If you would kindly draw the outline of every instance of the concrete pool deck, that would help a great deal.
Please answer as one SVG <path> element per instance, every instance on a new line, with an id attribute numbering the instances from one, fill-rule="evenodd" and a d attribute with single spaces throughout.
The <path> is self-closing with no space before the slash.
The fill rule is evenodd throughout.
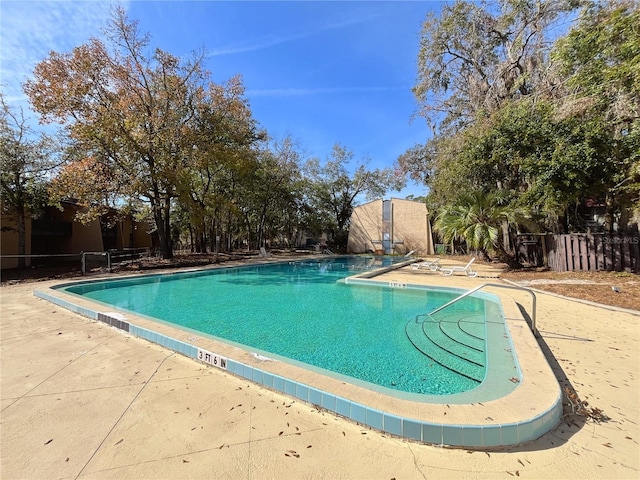
<path id="1" fill-rule="evenodd" d="M 491 478 L 517 476 L 525 478 L 639 478 L 640 333 L 638 316 L 538 293 L 538 322 L 543 350 L 562 386 L 570 386 L 592 406 L 603 410 L 610 420 L 597 424 L 578 416 L 567 417 L 559 427 L 535 441 L 513 447 L 474 452 L 430 446 L 391 437 L 219 370 L 199 363 L 151 343 L 90 320 L 34 297 L 33 292 L 61 282 L 42 282 L 7 286 L 0 289 L 2 365 L 1 380 L 1 478 L 402 478 Z M 482 283 L 493 282 L 499 272 L 480 265 L 480 276 L 472 279 L 459 275 L 451 277 L 408 267 L 384 274 L 385 281 L 471 288 Z M 531 301 L 525 292 L 499 292 L 511 297 L 528 309 Z M 451 406 L 439 405 L 439 415 L 452 415 Z M 530 398 L 524 397 L 519 401 L 525 409 Z"/>

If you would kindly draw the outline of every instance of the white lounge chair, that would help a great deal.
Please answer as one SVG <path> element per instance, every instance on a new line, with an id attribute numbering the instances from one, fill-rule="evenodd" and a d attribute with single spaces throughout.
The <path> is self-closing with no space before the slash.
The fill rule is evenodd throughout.
<path id="1" fill-rule="evenodd" d="M 428 269 L 432 271 L 436 271 L 440 269 L 440 267 L 439 263 L 441 259 L 439 257 L 432 260 L 425 261 L 419 262 L 412 264 L 412 268 L 415 270 L 423 269 Z"/>
<path id="2" fill-rule="evenodd" d="M 475 260 L 474 256 L 464 267 L 460 266 L 446 267 L 441 267 L 440 270 L 444 276 L 449 276 L 453 274 L 453 273 L 458 272 L 465 273 L 469 277 L 474 277 L 478 275 L 477 271 L 472 270 L 471 266 Z"/>

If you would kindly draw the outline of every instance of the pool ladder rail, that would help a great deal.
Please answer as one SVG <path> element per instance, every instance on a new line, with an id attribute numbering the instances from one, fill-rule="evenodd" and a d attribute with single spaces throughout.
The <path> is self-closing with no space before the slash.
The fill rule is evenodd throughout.
<path id="1" fill-rule="evenodd" d="M 539 338 L 540 336 L 536 324 L 536 297 L 533 291 L 527 288 L 513 285 L 508 285 L 492 283 L 484 283 L 464 293 L 442 306 L 437 308 L 428 314 L 431 316 L 441 311 L 460 300 L 486 287 L 493 287 L 517 290 L 524 291 L 530 294 L 532 301 L 531 324 L 531 329 L 534 335 Z"/>

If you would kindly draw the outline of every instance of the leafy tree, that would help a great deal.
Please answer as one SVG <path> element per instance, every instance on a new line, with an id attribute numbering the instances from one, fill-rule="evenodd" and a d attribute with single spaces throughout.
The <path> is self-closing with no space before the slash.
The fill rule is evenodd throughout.
<path id="1" fill-rule="evenodd" d="M 313 159 L 307 162 L 305 169 L 311 181 L 311 191 L 309 195 L 310 206 L 318 212 L 323 212 L 330 223 L 323 228 L 334 232 L 334 239 L 339 247 L 346 247 L 348 228 L 348 223 L 359 196 L 364 196 L 368 199 L 373 199 L 381 197 L 390 189 L 399 190 L 404 186 L 404 179 L 400 177 L 395 169 L 391 168 L 368 171 L 363 163 L 356 167 L 354 173 L 350 174 L 348 167 L 352 161 L 354 154 L 339 143 L 335 143 L 329 159 L 322 167 L 317 159 Z"/>
<path id="2" fill-rule="evenodd" d="M 16 215 L 18 231 L 18 255 L 26 255 L 26 215 L 37 216 L 41 208 L 46 204 L 46 182 L 57 165 L 57 159 L 54 153 L 54 140 L 45 134 L 34 132 L 30 126 L 22 111 L 16 112 L 5 103 L 3 96 L 0 92 L 0 196 L 2 204 L 2 212 Z M 25 265 L 25 258 L 21 256 L 18 260 L 18 267 L 22 269 Z"/>
<path id="3" fill-rule="evenodd" d="M 514 144 L 510 133 L 501 138 L 496 122 L 504 126 L 499 112 L 506 107 L 512 116 L 517 105 L 530 99 L 532 104 L 556 96 L 558 79 L 554 69 L 549 69 L 548 60 L 552 39 L 560 30 L 558 25 L 580 2 L 572 0 L 528 2 L 508 0 L 474 2 L 458 0 L 443 7 L 439 15 L 430 14 L 423 24 L 418 59 L 418 80 L 413 90 L 419 105 L 418 114 L 424 117 L 432 129 L 433 137 L 423 145 L 416 145 L 398 158 L 398 168 L 415 180 L 422 180 L 430 189 L 428 200 L 431 209 L 437 209 L 451 203 L 462 190 L 487 190 L 506 189 L 522 192 L 528 181 L 518 162 L 520 157 L 510 158 L 505 154 Z"/>
<path id="4" fill-rule="evenodd" d="M 263 246 L 268 239 L 280 239 L 290 241 L 299 224 L 298 211 L 302 201 L 302 181 L 300 169 L 301 155 L 292 139 L 288 137 L 280 142 L 273 142 L 270 148 L 266 148 L 259 152 L 255 168 L 252 174 L 240 188 L 241 195 L 238 201 L 243 207 L 244 214 L 249 238 L 256 247 Z"/>
<path id="5" fill-rule="evenodd" d="M 610 232 L 616 221 L 623 226 L 628 205 L 640 205 L 640 67 L 640 14 L 637 2 L 622 0 L 607 2 L 526 2 L 510 1 L 471 3 L 460 0 L 443 9 L 442 17 L 430 16 L 425 23 L 419 59 L 419 81 L 414 89 L 424 116 L 434 125 L 434 137 L 423 146 L 415 146 L 398 159 L 399 166 L 413 178 L 424 180 L 430 188 L 429 201 L 431 208 L 446 209 L 455 204 L 460 190 L 493 192 L 505 189 L 519 198 L 519 204 L 534 207 L 548 228 L 557 231 L 583 230 L 586 226 L 573 211 L 588 198 L 604 200 L 608 208 L 607 222 Z M 554 46 L 548 40 L 562 32 L 553 25 L 579 3 L 586 5 L 575 27 Z"/>
<path id="6" fill-rule="evenodd" d="M 224 231 L 223 225 L 229 225 L 229 215 L 239 217 L 239 211 L 234 197 L 239 183 L 252 176 L 256 169 L 256 156 L 255 145 L 265 137 L 265 133 L 259 130 L 244 95 L 244 87 L 240 77 L 236 76 L 223 85 L 211 85 L 208 94 L 197 103 L 194 118 L 195 124 L 192 149 L 188 152 L 189 160 L 178 176 L 178 204 L 189 219 L 188 226 L 196 251 L 201 252 L 206 251 L 208 244 L 213 251 L 215 238 L 230 233 Z"/>
<path id="7" fill-rule="evenodd" d="M 550 45 L 549 40 L 557 21 L 574 9 L 578 2 L 574 0 L 543 0 L 535 2 L 525 2 L 517 0 L 501 0 L 496 2 L 456 0 L 453 4 L 444 5 L 439 15 L 429 14 L 423 25 L 418 58 L 418 81 L 413 90 L 419 104 L 419 114 L 425 117 L 436 132 L 438 126 L 455 130 L 471 123 L 480 115 L 495 111 L 507 101 L 528 96 L 539 90 L 546 90 L 550 83 L 545 67 Z"/>
<path id="8" fill-rule="evenodd" d="M 130 22 L 122 8 L 117 8 L 102 40 L 94 38 L 68 53 L 52 53 L 35 67 L 34 79 L 25 83 L 25 91 L 44 122 L 59 122 L 64 126 L 77 151 L 83 153 L 75 158 L 88 158 L 102 166 L 98 171 L 113 174 L 111 182 L 118 194 L 142 199 L 149 204 L 154 219 L 163 257 L 168 259 L 173 255 L 170 231 L 170 214 L 173 202 L 179 195 L 184 172 L 194 159 L 194 150 L 212 130 L 210 123 L 217 119 L 206 114 L 212 99 L 220 95 L 221 86 L 210 83 L 208 73 L 202 69 L 203 52 L 185 61 L 159 49 L 147 55 L 149 36 L 139 34 L 136 22 Z M 89 199 L 80 199 L 86 202 L 91 211 L 94 206 Z M 244 133 L 245 129 L 238 129 L 237 135 Z M 232 136 L 227 132 L 225 138 Z"/>
<path id="9" fill-rule="evenodd" d="M 122 214 L 129 213 L 127 208 L 122 208 L 124 202 L 121 185 L 126 183 L 127 179 L 113 166 L 101 161 L 93 156 L 85 156 L 71 146 L 63 150 L 61 166 L 57 174 L 49 183 L 47 190 L 50 204 L 59 205 L 62 200 L 71 199 L 79 200 L 90 208 L 76 211 L 75 217 L 79 221 L 85 223 L 105 214 L 111 209 L 120 210 Z M 128 199 L 129 203 L 133 203 L 134 199 Z"/>
<path id="10" fill-rule="evenodd" d="M 465 241 L 469 248 L 480 251 L 486 259 L 490 259 L 489 253 L 497 253 L 501 260 L 513 266 L 518 265 L 515 255 L 507 251 L 502 233 L 519 224 L 527 221 L 528 214 L 524 209 L 515 207 L 508 202 L 508 197 L 502 192 L 487 193 L 477 190 L 460 195 L 456 201 L 442 209 L 436 218 L 434 229 L 442 235 L 443 241 L 448 244 L 457 241 Z"/>
<path id="11" fill-rule="evenodd" d="M 608 2 L 588 3 L 576 25 L 565 38 L 560 39 L 554 52 L 554 59 L 561 73 L 567 77 L 567 94 L 559 107 L 560 115 L 593 125 L 597 130 L 607 156 L 615 163 L 617 173 L 611 177 L 605 196 L 611 218 L 616 207 L 634 206 L 640 210 L 640 6 L 636 0 L 615 0 Z M 605 135 L 603 129 L 608 130 L 608 140 Z M 610 218 L 608 226 L 613 227 L 613 222 Z"/>
<path id="12" fill-rule="evenodd" d="M 441 141 L 440 150 L 443 154 L 438 158 L 437 167 L 430 181 L 432 187 L 431 200 L 439 205 L 450 203 L 456 199 L 460 190 L 483 189 L 487 191 L 506 190 L 519 197 L 519 204 L 534 208 L 551 231 L 568 231 L 581 228 L 570 215 L 573 208 L 589 197 L 599 198 L 604 196 L 615 180 L 620 165 L 610 154 L 606 123 L 586 119 L 558 118 L 553 103 L 529 98 L 509 103 L 488 117 L 477 121 L 454 137 Z"/>
<path id="13" fill-rule="evenodd" d="M 640 26 L 640 5 L 635 0 L 613 0 L 606 2 L 595 2 L 587 4 L 576 27 L 571 29 L 568 35 L 558 41 L 554 53 L 554 58 L 560 65 L 562 74 L 567 75 L 569 87 L 577 90 L 573 98 L 587 97 L 600 107 L 605 107 L 613 128 L 626 130 L 629 123 L 636 121 L 640 114 Z"/>
<path id="14" fill-rule="evenodd" d="M 416 144 L 398 157 L 397 162 L 397 166 L 399 171 L 409 175 L 413 181 L 428 184 L 434 172 L 434 163 L 436 154 L 435 141 L 427 145 Z"/>

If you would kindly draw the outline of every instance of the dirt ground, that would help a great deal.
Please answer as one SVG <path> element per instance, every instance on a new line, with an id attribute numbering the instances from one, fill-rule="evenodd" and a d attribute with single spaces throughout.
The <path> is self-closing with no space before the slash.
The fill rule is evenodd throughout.
<path id="1" fill-rule="evenodd" d="M 547 270 L 529 269 L 508 271 L 501 274 L 500 278 L 512 281 L 524 286 L 606 305 L 635 310 L 640 310 L 640 275 L 624 272 L 608 272 L 604 271 L 590 272 L 555 272 Z"/>
<path id="2" fill-rule="evenodd" d="M 505 269 L 499 277 L 523 286 L 606 305 L 640 311 L 640 275 L 624 272 L 556 272 L 541 268 L 531 269 L 509 270 L 505 265 L 491 264 Z M 190 268 L 221 263 L 230 260 L 252 259 L 257 257 L 257 251 L 253 254 L 219 255 L 178 255 L 171 260 L 153 259 L 142 259 L 121 264 L 114 267 L 114 272 L 127 273 L 148 273 L 161 268 Z M 82 277 L 79 266 L 33 268 L 21 270 L 3 270 L 0 279 L 2 284 Z M 442 261 L 456 261 L 465 263 L 472 257 L 460 256 L 446 256 Z M 274 252 L 274 258 L 301 255 L 294 252 Z M 476 262 L 482 262 L 478 258 Z"/>

